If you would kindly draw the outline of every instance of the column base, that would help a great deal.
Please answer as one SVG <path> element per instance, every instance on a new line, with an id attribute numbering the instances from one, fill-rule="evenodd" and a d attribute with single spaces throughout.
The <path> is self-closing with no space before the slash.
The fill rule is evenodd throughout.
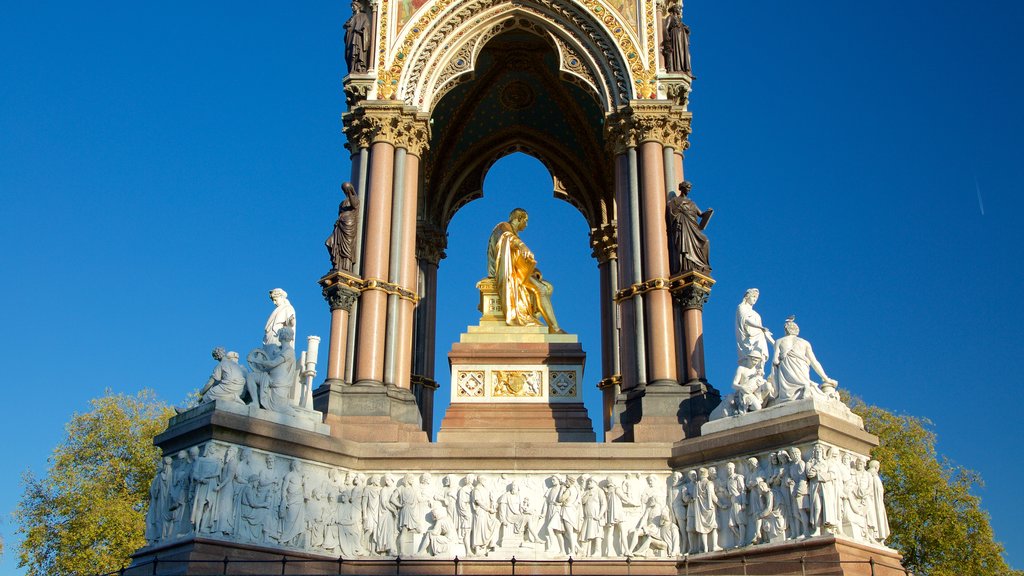
<path id="1" fill-rule="evenodd" d="M 669 381 L 649 384 L 640 389 L 629 390 L 618 395 L 613 412 L 612 428 L 606 434 L 606 442 L 672 442 L 700 435 L 700 426 L 707 421 L 710 413 L 721 401 L 718 391 L 705 382 L 698 381 L 693 384 L 682 384 Z"/>
<path id="2" fill-rule="evenodd" d="M 328 380 L 314 393 L 314 407 L 324 413 L 325 422 L 331 426 L 331 436 L 361 442 L 429 442 L 428 435 L 423 429 L 422 420 L 415 396 L 410 390 L 371 382 L 359 382 L 354 385 L 349 385 L 340 380 Z"/>

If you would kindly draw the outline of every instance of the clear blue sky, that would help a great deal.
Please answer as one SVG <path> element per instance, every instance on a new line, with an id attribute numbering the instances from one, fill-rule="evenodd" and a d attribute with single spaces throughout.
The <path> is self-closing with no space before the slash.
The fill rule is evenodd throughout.
<path id="1" fill-rule="evenodd" d="M 709 229 L 716 286 L 704 316 L 710 382 L 726 388 L 735 365 L 732 318 L 745 288 L 760 287 L 759 311 L 777 333 L 786 315 L 795 314 L 829 374 L 869 402 L 933 420 L 943 454 L 983 475 L 987 486 L 979 492 L 1013 566 L 1024 567 L 1024 534 L 1020 532 L 1019 437 L 1023 380 L 1012 358 L 1022 358 L 1021 270 L 1024 157 L 1024 63 L 1024 2 L 844 2 L 690 0 L 686 8 L 698 78 L 693 95 L 694 131 L 685 167 L 699 205 L 717 210 Z M 245 352 L 259 344 L 271 287 L 285 287 L 298 311 L 300 333 L 327 336 L 329 314 L 315 281 L 329 266 L 322 242 L 330 230 L 349 167 L 341 132 L 342 29 L 348 2 L 115 2 L 8 2 L 0 26 L 0 267 L 6 295 L 5 388 L 0 424 L 6 473 L 0 476 L 0 506 L 7 549 L 0 573 L 17 575 L 14 528 L 8 515 L 20 495 L 20 471 L 45 472 L 47 452 L 62 438 L 64 421 L 107 388 L 127 393 L 150 386 L 173 403 L 206 381 L 214 344 Z M 452 222 L 449 258 L 442 263 L 438 366 L 443 380 L 447 346 L 476 318 L 474 284 L 484 273 L 483 244 L 491 226 L 517 204 L 531 211 L 525 237 L 556 287 L 555 304 L 564 327 L 579 334 L 590 355 L 586 382 L 595 423 L 599 373 L 596 274 L 582 217 L 569 205 L 551 198 L 550 178 L 535 160 L 514 156 L 499 163 L 488 177 L 484 199 L 466 206 Z"/>

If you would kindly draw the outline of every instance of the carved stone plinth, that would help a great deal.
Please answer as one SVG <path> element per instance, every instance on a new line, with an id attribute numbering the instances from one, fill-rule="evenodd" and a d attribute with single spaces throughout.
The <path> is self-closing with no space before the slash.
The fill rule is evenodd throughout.
<path id="1" fill-rule="evenodd" d="M 832 414 L 811 409 L 793 413 L 786 413 L 778 417 L 737 426 L 710 433 L 678 443 L 674 446 L 671 464 L 673 468 L 682 468 L 712 459 L 728 459 L 749 453 L 783 449 L 792 446 L 821 441 L 866 456 L 878 443 L 878 437 L 863 430 L 863 426 Z"/>
<path id="2" fill-rule="evenodd" d="M 582 401 L 582 382 L 585 354 L 575 335 L 548 333 L 546 327 L 511 327 L 498 320 L 488 319 L 486 303 L 482 303 L 484 318 L 478 326 L 471 326 L 453 346 L 449 356 L 452 373 L 451 402 L 438 435 L 440 442 L 508 442 L 512 441 L 569 442 L 592 442 L 596 439 L 593 427 Z"/>
<path id="3" fill-rule="evenodd" d="M 871 576 L 907 576 L 901 565 L 902 557 L 894 550 L 865 544 L 834 536 L 822 536 L 796 542 L 792 541 L 707 554 L 680 562 L 680 574 L 711 576 L 730 576 L 738 574 L 762 575 Z"/>
<path id="4" fill-rule="evenodd" d="M 331 434 L 336 437 L 361 442 L 427 442 L 428 438 L 422 427 L 422 417 L 414 395 L 410 390 L 386 385 L 340 385 L 329 386 L 325 384 L 314 394 L 314 406 L 325 413 L 324 422 L 331 426 Z"/>
<path id="5" fill-rule="evenodd" d="M 700 435 L 701 425 L 707 421 L 707 416 L 720 401 L 720 396 L 717 390 L 705 383 L 697 382 L 691 384 L 679 385 L 647 386 L 638 390 L 632 390 L 618 394 L 613 412 L 613 426 L 606 434 L 606 442 L 672 442 Z"/>

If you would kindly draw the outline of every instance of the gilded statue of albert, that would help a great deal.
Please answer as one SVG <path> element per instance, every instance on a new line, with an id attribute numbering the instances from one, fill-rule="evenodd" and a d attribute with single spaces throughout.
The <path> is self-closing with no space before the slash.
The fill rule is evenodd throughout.
<path id="1" fill-rule="evenodd" d="M 559 326 L 551 304 L 552 284 L 543 279 L 534 256 L 519 236 L 519 232 L 526 228 L 528 220 L 527 211 L 517 207 L 510 214 L 508 222 L 502 222 L 495 226 L 489 238 L 487 250 L 488 276 L 494 279 L 505 320 L 508 326 L 539 326 L 541 319 L 547 324 L 549 332 L 555 334 L 565 333 Z"/>

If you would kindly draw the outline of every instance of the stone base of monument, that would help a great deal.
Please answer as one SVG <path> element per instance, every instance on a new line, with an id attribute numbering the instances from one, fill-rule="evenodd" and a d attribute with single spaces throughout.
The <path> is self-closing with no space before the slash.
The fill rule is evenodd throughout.
<path id="1" fill-rule="evenodd" d="M 681 561 L 679 574 L 708 576 L 765 575 L 907 576 L 901 565 L 902 556 L 897 552 L 881 546 L 875 546 L 835 536 L 822 536 L 807 539 L 728 550 L 686 558 Z"/>
<path id="2" fill-rule="evenodd" d="M 613 409 L 613 424 L 605 437 L 607 442 L 672 442 L 700 435 L 701 425 L 706 422 L 706 416 L 720 401 L 720 395 L 711 385 L 701 382 L 690 384 L 649 385 L 639 390 L 633 390 L 618 394 Z"/>
<path id="3" fill-rule="evenodd" d="M 410 390 L 387 385 L 350 385 L 340 381 L 328 381 L 314 392 L 313 401 L 316 408 L 324 412 L 324 422 L 330 426 L 331 434 L 336 437 L 359 442 L 428 442 L 428 437 L 422 426 L 422 417 L 414 395 Z"/>
<path id="4" fill-rule="evenodd" d="M 469 327 L 449 353 L 452 374 L 451 403 L 442 422 L 438 437 L 438 442 L 594 442 L 596 438 L 591 421 L 583 404 L 581 384 L 586 356 L 575 334 L 549 334 L 546 327 L 513 327 L 485 316 L 479 325 Z"/>

